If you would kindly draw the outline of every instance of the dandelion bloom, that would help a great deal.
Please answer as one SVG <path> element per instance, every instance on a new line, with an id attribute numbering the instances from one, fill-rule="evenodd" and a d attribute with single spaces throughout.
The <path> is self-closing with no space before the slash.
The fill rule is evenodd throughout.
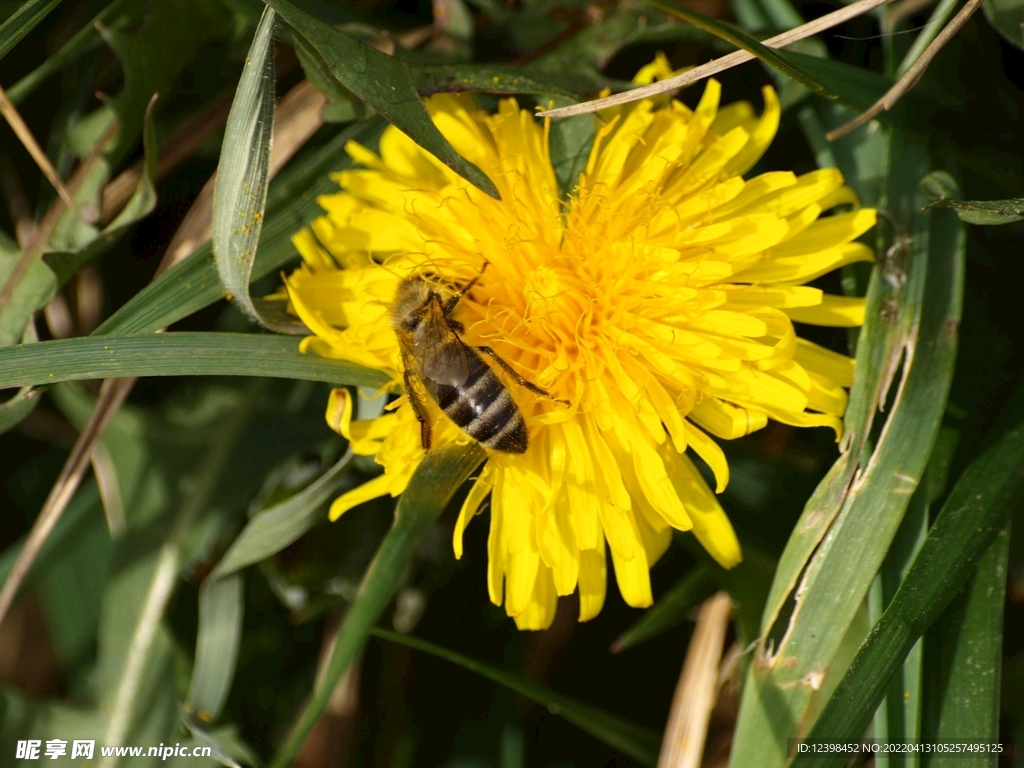
<path id="1" fill-rule="evenodd" d="M 773 90 L 766 89 L 760 118 L 746 102 L 719 108 L 720 85 L 710 80 L 695 111 L 676 101 L 643 101 L 601 114 L 584 172 L 569 195 L 561 199 L 549 153 L 548 126 L 506 99 L 494 115 L 480 109 L 470 95 L 437 95 L 425 102 L 435 124 L 456 149 L 493 180 L 501 199 L 491 198 L 445 167 L 393 126 L 382 132 L 378 155 L 353 142 L 346 150 L 361 167 L 335 175 L 343 191 L 319 199 L 327 213 L 293 239 L 305 262 L 285 280 L 291 307 L 312 331 L 303 350 L 385 371 L 401 383 L 402 361 L 389 310 L 401 280 L 418 274 L 452 289 L 480 277 L 456 308 L 466 344 L 490 346 L 520 374 L 553 396 L 539 396 L 501 374 L 528 424 L 529 449 L 520 455 L 490 451 L 454 527 L 454 553 L 461 558 L 463 530 L 490 495 L 488 593 L 524 629 L 545 629 L 553 620 L 558 596 L 578 590 L 581 622 L 599 613 L 606 595 L 606 541 L 620 592 L 631 607 L 652 604 L 649 570 L 669 546 L 672 529 L 691 531 L 717 562 L 731 568 L 742 556 L 728 517 L 687 452 L 709 465 L 720 493 L 730 479 L 726 458 L 714 438 L 733 439 L 764 427 L 769 418 L 794 426 L 830 426 L 839 435 L 854 361 L 797 337 L 792 322 L 851 327 L 863 323 L 863 300 L 828 295 L 804 284 L 845 264 L 873 259 L 871 249 L 854 241 L 876 221 L 832 168 L 804 174 L 772 172 L 744 180 L 777 131 L 781 107 Z M 360 454 L 375 456 L 384 473 L 334 501 L 331 520 L 372 497 L 401 494 L 424 455 L 415 412 L 404 395 L 379 419 L 354 420 L 347 391 L 335 389 L 327 417 Z M 430 402 L 435 447 L 470 440 Z"/>

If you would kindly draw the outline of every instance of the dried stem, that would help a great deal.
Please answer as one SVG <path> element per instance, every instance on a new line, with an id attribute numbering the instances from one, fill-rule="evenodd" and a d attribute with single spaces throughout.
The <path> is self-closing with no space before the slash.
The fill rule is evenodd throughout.
<path id="1" fill-rule="evenodd" d="M 65 186 L 50 161 L 37 142 L 15 106 L 1 86 L 0 88 L 0 111 L 19 139 L 43 173 L 56 190 L 66 205 L 73 210 L 77 207 L 72 194 Z"/>
<path id="2" fill-rule="evenodd" d="M 710 717 L 719 689 L 719 667 L 722 656 L 725 636 L 732 610 L 731 598 L 724 592 L 719 592 L 706 600 L 701 607 L 678 684 L 675 691 L 657 765 L 660 768 L 700 768 Z"/>
<path id="3" fill-rule="evenodd" d="M 969 0 L 916 61 L 887 93 L 866 111 L 850 122 L 826 134 L 826 138 L 831 141 L 841 137 L 870 121 L 883 111 L 887 111 L 918 82 L 935 56 L 966 22 L 984 0 Z"/>
<path id="4" fill-rule="evenodd" d="M 93 447 L 130 391 L 136 379 L 109 379 L 102 384 L 100 398 L 85 428 L 76 442 L 71 453 L 44 504 L 0 592 L 0 623 L 8 613 L 29 570 L 77 489 L 89 465 Z"/>
<path id="5" fill-rule="evenodd" d="M 719 58 L 681 74 L 655 83 L 603 98 L 565 107 L 539 112 L 541 117 L 565 117 L 596 112 L 606 108 L 639 100 L 677 89 L 744 63 L 755 58 L 751 53 L 741 50 Z M 859 1 L 762 42 L 768 48 L 781 48 L 831 28 L 885 4 L 891 0 L 857 0 Z"/>

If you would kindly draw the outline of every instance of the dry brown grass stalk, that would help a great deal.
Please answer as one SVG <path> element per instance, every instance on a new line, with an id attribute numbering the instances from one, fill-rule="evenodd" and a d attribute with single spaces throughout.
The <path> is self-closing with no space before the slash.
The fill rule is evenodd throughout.
<path id="1" fill-rule="evenodd" d="M 732 611 L 731 599 L 726 592 L 718 592 L 702 604 L 673 699 L 661 747 L 657 768 L 700 768 L 711 714 L 719 689 L 719 671 L 725 637 Z"/>
<path id="2" fill-rule="evenodd" d="M 628 103 L 675 90 L 749 61 L 756 57 L 746 51 L 740 50 L 719 58 L 681 74 L 652 84 L 584 103 L 538 112 L 541 117 L 565 117 L 596 112 L 606 108 Z M 781 48 L 857 17 L 891 0 L 859 0 L 852 4 L 762 42 L 766 47 Z"/>

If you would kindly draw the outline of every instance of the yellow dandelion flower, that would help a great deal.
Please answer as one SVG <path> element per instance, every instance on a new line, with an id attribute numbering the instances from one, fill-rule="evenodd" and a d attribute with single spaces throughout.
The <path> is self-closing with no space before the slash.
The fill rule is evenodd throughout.
<path id="1" fill-rule="evenodd" d="M 870 249 L 854 241 L 876 222 L 833 168 L 801 175 L 778 171 L 742 179 L 767 148 L 778 127 L 780 107 L 774 91 L 766 89 L 760 118 L 746 102 L 719 108 L 720 85 L 710 80 L 695 111 L 676 101 L 645 101 L 602 114 L 586 167 L 569 199 L 560 199 L 548 147 L 548 126 L 508 99 L 491 115 L 466 95 L 436 95 L 426 102 L 436 126 L 461 154 L 490 176 L 502 196 L 495 200 L 461 179 L 392 126 L 381 135 L 378 155 L 353 142 L 346 150 L 363 168 L 336 174 L 342 191 L 319 199 L 327 213 L 293 239 L 305 262 L 286 279 L 291 307 L 314 333 L 304 341 L 304 350 L 385 371 L 401 384 L 404 361 L 392 322 L 392 305 L 402 281 L 418 277 L 447 298 L 477 279 L 451 311 L 465 345 L 490 347 L 516 372 L 551 397 L 530 390 L 494 366 L 525 419 L 530 445 L 522 454 L 491 450 L 457 518 L 454 552 L 460 558 L 465 527 L 490 496 L 489 594 L 524 629 L 545 629 L 553 619 L 558 596 L 579 590 L 581 622 L 596 616 L 605 601 L 607 546 L 620 592 L 631 607 L 652 604 L 649 570 L 668 548 L 672 529 L 691 532 L 724 568 L 740 562 L 741 550 L 727 516 L 690 457 L 690 450 L 712 469 L 720 493 L 730 479 L 727 461 L 714 438 L 733 439 L 762 428 L 769 418 L 796 426 L 829 426 L 839 435 L 854 361 L 797 337 L 792 321 L 850 327 L 863 322 L 863 300 L 828 295 L 804 284 L 847 263 L 873 259 Z M 424 455 L 419 421 L 406 395 L 379 419 L 354 420 L 347 391 L 335 390 L 327 418 L 359 454 L 375 456 L 384 473 L 333 502 L 331 520 L 370 498 L 401 493 Z M 435 446 L 471 440 L 433 402 L 425 402 Z"/>

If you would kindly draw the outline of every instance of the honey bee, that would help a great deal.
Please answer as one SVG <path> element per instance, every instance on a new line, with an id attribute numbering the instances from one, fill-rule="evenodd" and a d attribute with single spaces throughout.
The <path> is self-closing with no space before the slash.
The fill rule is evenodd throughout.
<path id="1" fill-rule="evenodd" d="M 428 414 L 413 382 L 414 374 L 430 398 L 465 434 L 488 448 L 506 453 L 523 454 L 528 448 L 528 436 L 524 419 L 509 390 L 481 357 L 486 354 L 519 384 L 540 395 L 550 397 L 546 391 L 527 381 L 488 346 L 471 347 L 463 341 L 464 326 L 452 316 L 459 302 L 477 282 L 479 275 L 447 299 L 420 276 L 409 277 L 399 287 L 391 311 L 392 325 L 398 338 L 403 362 L 405 392 L 421 426 L 421 442 L 425 451 L 431 447 L 432 429 Z"/>

